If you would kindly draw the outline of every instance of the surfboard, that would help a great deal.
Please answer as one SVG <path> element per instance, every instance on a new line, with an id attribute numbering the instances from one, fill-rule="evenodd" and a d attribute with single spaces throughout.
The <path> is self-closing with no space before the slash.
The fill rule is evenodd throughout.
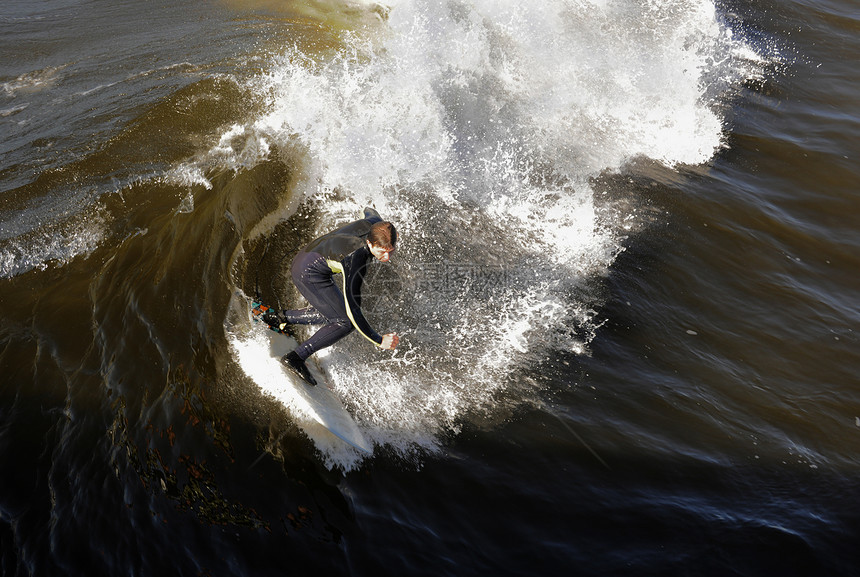
<path id="1" fill-rule="evenodd" d="M 284 376 L 304 403 L 303 410 L 314 420 L 342 441 L 364 453 L 372 454 L 373 449 L 350 414 L 330 386 L 325 374 L 315 361 L 311 361 L 306 363 L 317 382 L 316 386 L 310 385 L 286 367 L 281 365 Z M 264 322 L 266 313 L 271 311 L 270 307 L 256 301 L 252 301 L 251 310 L 253 320 L 267 325 L 273 332 L 281 335 L 270 334 L 270 338 L 283 338 L 288 339 L 287 350 L 291 350 L 298 344 L 288 333 Z M 285 343 L 279 343 L 279 346 L 271 348 L 283 351 Z"/>

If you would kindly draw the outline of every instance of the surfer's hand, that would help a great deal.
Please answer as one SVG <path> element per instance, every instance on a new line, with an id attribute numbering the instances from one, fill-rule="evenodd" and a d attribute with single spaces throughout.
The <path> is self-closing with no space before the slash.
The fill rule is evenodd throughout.
<path id="1" fill-rule="evenodd" d="M 390 350 L 394 350 L 399 343 L 399 336 L 395 333 L 391 333 L 383 335 L 381 347 L 383 349 Z"/>

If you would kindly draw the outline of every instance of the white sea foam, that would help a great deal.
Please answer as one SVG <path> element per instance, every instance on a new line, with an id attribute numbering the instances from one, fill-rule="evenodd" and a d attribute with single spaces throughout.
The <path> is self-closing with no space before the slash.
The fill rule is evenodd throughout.
<path id="1" fill-rule="evenodd" d="M 62 266 L 77 257 L 86 256 L 96 249 L 104 237 L 105 223 L 103 217 L 96 214 L 80 216 L 72 221 L 51 224 L 20 236 L 14 236 L 0 243 L 0 278 L 10 278 L 34 269 L 44 270 L 51 266 Z"/>
<path id="2" fill-rule="evenodd" d="M 622 215 L 618 222 L 599 220 L 589 180 L 604 170 L 615 171 L 639 155 L 670 165 L 706 163 L 722 145 L 723 133 L 718 97 L 744 76 L 736 62 L 749 61 L 748 50 L 719 20 L 713 3 L 705 0 L 657 0 L 649 2 L 555 1 L 527 4 L 512 0 L 429 1 L 401 0 L 391 7 L 386 25 L 370 36 L 344 35 L 344 49 L 334 57 L 316 58 L 288 48 L 268 74 L 255 80 L 255 91 L 269 96 L 268 110 L 253 123 L 228 130 L 211 155 L 240 166 L 280 149 L 301 146 L 307 157 L 305 197 L 318 201 L 323 213 L 319 233 L 357 216 L 361 205 L 373 205 L 402 229 L 401 260 L 389 269 L 415 285 L 416 263 L 445 268 L 402 302 L 371 313 L 372 320 L 407 332 L 398 354 L 368 359 L 360 344 L 349 339 L 335 346 L 325 364 L 338 391 L 376 442 L 387 444 L 404 455 L 436 448 L 443 431 L 456 431 L 466 415 L 489 410 L 498 394 L 514 385 L 512 374 L 541 358 L 548 347 L 584 352 L 595 327 L 594 303 L 580 295 L 587 279 L 604 273 L 616 257 L 634 215 Z M 491 265 L 505 268 L 503 283 L 488 292 L 479 286 Z"/>
<path id="3" fill-rule="evenodd" d="M 61 73 L 66 66 L 60 66 L 56 67 L 49 67 L 22 74 L 13 80 L 3 82 L 0 86 L 8 97 L 12 97 L 39 92 L 53 87 L 58 83 L 61 77 Z"/>

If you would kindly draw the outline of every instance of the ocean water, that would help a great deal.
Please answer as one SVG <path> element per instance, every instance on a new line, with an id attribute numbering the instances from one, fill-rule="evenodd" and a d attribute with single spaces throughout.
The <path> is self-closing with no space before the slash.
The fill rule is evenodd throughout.
<path id="1" fill-rule="evenodd" d="M 10 0 L 0 13 L 0 575 L 57 575 L 855 575 L 860 531 L 860 273 L 860 103 L 860 9 L 850 1 L 546 0 L 397 0 L 388 3 L 266 0 L 111 2 Z M 402 240 L 392 264 L 372 267 L 362 304 L 375 328 L 403 335 L 397 352 L 379 352 L 353 335 L 318 356 L 326 378 L 375 450 L 363 455 L 314 425 L 284 382 L 264 332 L 248 318 L 247 296 L 285 307 L 301 302 L 289 279 L 289 261 L 305 242 L 360 215 L 368 205 L 397 224 Z"/>

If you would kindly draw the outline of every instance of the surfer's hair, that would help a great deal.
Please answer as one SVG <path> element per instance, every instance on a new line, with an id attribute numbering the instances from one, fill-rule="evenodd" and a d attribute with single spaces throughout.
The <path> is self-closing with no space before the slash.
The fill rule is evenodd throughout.
<path id="1" fill-rule="evenodd" d="M 368 234 L 367 240 L 374 246 L 378 246 L 386 250 L 394 250 L 397 240 L 397 231 L 393 224 L 386 221 L 373 224 Z"/>

